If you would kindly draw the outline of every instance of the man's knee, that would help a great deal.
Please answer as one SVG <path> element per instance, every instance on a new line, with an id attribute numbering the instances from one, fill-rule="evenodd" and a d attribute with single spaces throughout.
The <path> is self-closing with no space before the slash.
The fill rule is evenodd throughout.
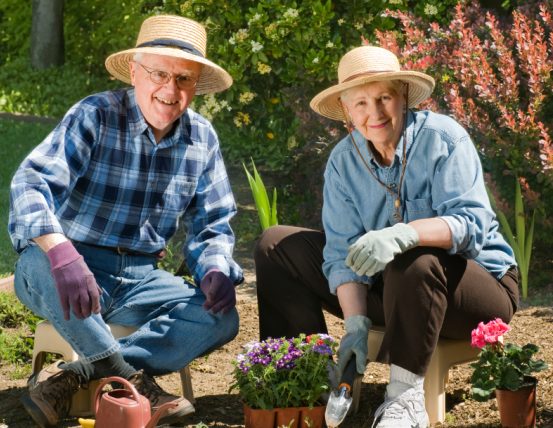
<path id="1" fill-rule="evenodd" d="M 222 345 L 227 343 L 234 339 L 237 335 L 239 331 L 239 316 L 235 307 L 221 317 L 215 328 L 218 333 L 219 337 L 219 343 Z"/>

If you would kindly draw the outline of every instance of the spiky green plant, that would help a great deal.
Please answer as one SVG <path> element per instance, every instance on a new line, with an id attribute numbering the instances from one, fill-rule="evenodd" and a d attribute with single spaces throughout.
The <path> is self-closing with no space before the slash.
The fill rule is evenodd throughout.
<path id="1" fill-rule="evenodd" d="M 515 234 L 513 231 L 504 213 L 498 209 L 493 196 L 488 190 L 489 197 L 493 208 L 496 213 L 502 229 L 502 231 L 509 244 L 513 249 L 518 266 L 520 277 L 522 292 L 522 298 L 526 300 L 528 293 L 528 275 L 532 252 L 532 247 L 534 235 L 534 229 L 536 210 L 533 211 L 528 229 L 526 225 L 528 218 L 525 213 L 523 199 L 519 181 L 516 177 L 515 184 Z"/>
<path id="2" fill-rule="evenodd" d="M 273 190 L 272 204 L 269 200 L 267 191 L 263 181 L 257 170 L 253 160 L 251 160 L 253 174 L 249 172 L 244 163 L 243 165 L 252 193 L 258 214 L 261 228 L 264 230 L 274 225 L 278 225 L 277 214 L 277 191 L 275 187 Z"/>

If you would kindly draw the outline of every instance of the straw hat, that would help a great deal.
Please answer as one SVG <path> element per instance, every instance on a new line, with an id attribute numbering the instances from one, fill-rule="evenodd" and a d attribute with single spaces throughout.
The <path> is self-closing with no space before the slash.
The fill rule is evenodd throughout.
<path id="1" fill-rule="evenodd" d="M 340 102 L 340 95 L 342 91 L 367 83 L 381 81 L 400 80 L 409 84 L 409 107 L 414 107 L 429 97 L 434 87 L 434 79 L 426 74 L 414 71 L 402 71 L 397 58 L 393 53 L 383 48 L 372 46 L 361 46 L 351 50 L 341 58 L 338 68 L 338 84 L 324 90 L 315 96 L 310 103 L 312 109 L 323 116 L 336 120 L 345 120 Z"/>
<path id="2" fill-rule="evenodd" d="M 131 84 L 129 63 L 137 52 L 169 56 L 193 61 L 203 65 L 199 80 L 196 87 L 196 94 L 202 94 L 220 92 L 230 87 L 232 83 L 232 77 L 223 69 L 206 58 L 207 35 L 204 27 L 195 21 L 183 17 L 170 15 L 160 15 L 147 18 L 142 24 L 137 40 L 135 48 L 122 51 L 110 55 L 105 61 L 105 65 L 109 73 L 116 78 L 126 83 Z"/>

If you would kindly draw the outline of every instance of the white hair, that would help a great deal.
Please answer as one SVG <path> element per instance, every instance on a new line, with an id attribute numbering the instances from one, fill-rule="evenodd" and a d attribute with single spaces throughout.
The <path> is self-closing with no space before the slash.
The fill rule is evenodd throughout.
<path id="1" fill-rule="evenodd" d="M 368 82 L 368 83 L 350 88 L 346 89 L 340 93 L 340 99 L 345 102 L 350 101 L 354 94 L 361 88 L 365 86 L 376 82 Z M 398 94 L 402 92 L 401 90 L 404 82 L 400 80 L 390 80 L 386 81 L 381 81 L 388 84 L 390 88 Z"/>
<path id="2" fill-rule="evenodd" d="M 140 62 L 142 60 L 143 56 L 143 52 L 136 52 L 133 56 L 133 61 Z"/>

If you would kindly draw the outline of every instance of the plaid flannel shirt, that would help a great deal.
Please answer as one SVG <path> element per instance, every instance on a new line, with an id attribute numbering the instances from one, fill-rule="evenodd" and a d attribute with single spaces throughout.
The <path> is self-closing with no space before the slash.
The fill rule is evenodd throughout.
<path id="1" fill-rule="evenodd" d="M 134 88 L 104 92 L 87 97 L 71 108 L 57 127 L 23 161 L 11 181 L 9 231 L 14 248 L 20 253 L 32 238 L 50 233 L 63 233 L 70 239 L 90 244 L 113 247 L 119 246 L 138 251 L 152 253 L 164 248 L 177 229 L 181 218 L 188 233 L 183 248 L 186 262 L 197 284 L 209 269 L 216 268 L 225 273 L 235 283 L 242 281 L 242 271 L 232 258 L 234 236 L 229 222 L 236 212 L 236 206 L 219 147 L 217 135 L 209 122 L 189 108 L 176 123 L 172 131 L 157 144 L 135 100 Z"/>

